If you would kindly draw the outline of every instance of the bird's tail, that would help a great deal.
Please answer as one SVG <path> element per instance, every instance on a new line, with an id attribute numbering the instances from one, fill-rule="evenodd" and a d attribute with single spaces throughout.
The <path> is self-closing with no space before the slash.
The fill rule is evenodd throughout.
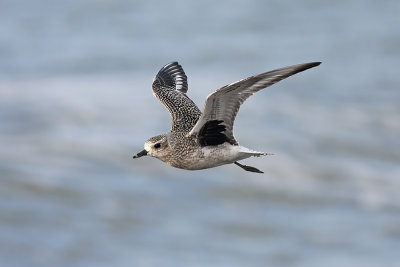
<path id="1" fill-rule="evenodd" d="M 275 155 L 273 153 L 263 152 L 255 152 L 254 151 L 253 156 L 258 157 L 262 156 L 266 156 Z"/>
<path id="2" fill-rule="evenodd" d="M 241 146 L 240 153 L 242 153 L 248 157 L 254 156 L 255 157 L 265 156 L 274 155 L 273 153 L 264 152 L 256 151 Z"/>

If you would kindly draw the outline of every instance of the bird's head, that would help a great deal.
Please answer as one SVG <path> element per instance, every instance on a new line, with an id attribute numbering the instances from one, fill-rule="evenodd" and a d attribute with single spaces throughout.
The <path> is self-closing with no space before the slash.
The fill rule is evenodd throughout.
<path id="1" fill-rule="evenodd" d="M 163 160 L 164 157 L 168 156 L 169 152 L 169 148 L 168 139 L 166 134 L 161 135 L 155 136 L 147 140 L 144 145 L 144 150 L 134 155 L 133 158 L 137 158 L 148 155 L 159 159 Z"/>

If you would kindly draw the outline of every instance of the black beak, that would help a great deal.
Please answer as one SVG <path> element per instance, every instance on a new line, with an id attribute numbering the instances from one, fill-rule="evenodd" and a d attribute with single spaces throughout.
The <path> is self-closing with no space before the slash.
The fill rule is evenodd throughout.
<path id="1" fill-rule="evenodd" d="M 142 151 L 134 155 L 133 156 L 134 159 L 137 158 L 147 155 L 147 151 L 146 150 L 142 150 Z"/>

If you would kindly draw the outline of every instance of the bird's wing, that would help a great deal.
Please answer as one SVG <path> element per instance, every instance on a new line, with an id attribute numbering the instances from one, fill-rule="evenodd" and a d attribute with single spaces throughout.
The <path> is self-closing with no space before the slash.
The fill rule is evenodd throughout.
<path id="1" fill-rule="evenodd" d="M 243 102 L 254 93 L 301 71 L 320 65 L 321 62 L 313 62 L 311 63 L 299 64 L 278 69 L 253 76 L 246 78 L 225 86 L 208 95 L 205 104 L 203 113 L 193 128 L 188 135 L 196 135 L 203 146 L 208 144 L 215 145 L 225 142 L 233 144 L 237 144 L 233 134 L 233 126 L 235 118 L 240 107 Z M 207 142 L 207 136 L 211 136 L 211 141 Z"/>
<path id="2" fill-rule="evenodd" d="M 201 112 L 191 99 L 186 96 L 186 93 L 188 89 L 187 81 L 187 77 L 184 72 L 182 67 L 176 62 L 171 62 L 163 67 L 158 73 L 154 79 L 152 86 L 154 96 L 159 99 L 169 112 L 171 116 L 172 120 L 171 132 L 189 132 L 197 122 L 201 114 Z"/>

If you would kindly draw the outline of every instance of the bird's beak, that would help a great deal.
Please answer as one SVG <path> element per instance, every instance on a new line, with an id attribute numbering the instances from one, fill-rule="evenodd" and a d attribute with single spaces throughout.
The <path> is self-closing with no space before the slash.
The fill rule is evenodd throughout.
<path id="1" fill-rule="evenodd" d="M 147 151 L 146 150 L 142 150 L 142 151 L 134 155 L 133 156 L 134 160 L 136 158 L 139 158 L 143 156 L 147 155 Z"/>

